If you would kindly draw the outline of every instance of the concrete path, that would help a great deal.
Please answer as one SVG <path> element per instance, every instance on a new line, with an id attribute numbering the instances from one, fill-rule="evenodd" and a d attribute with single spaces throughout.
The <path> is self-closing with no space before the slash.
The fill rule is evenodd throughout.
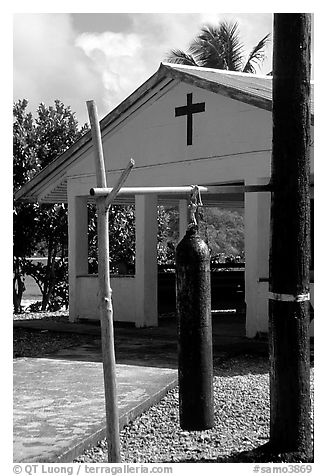
<path id="1" fill-rule="evenodd" d="M 94 444 L 105 436 L 105 419 L 103 373 L 100 353 L 95 344 L 93 350 L 87 346 L 61 351 L 46 358 L 25 358 L 17 359 L 14 364 L 14 462 L 70 462 L 87 447 Z M 120 425 L 123 426 L 156 402 L 171 388 L 177 383 L 177 375 L 175 369 L 146 366 L 117 364 L 117 385 Z"/>
<path id="2" fill-rule="evenodd" d="M 60 332 L 86 333 L 93 337 L 89 344 L 78 347 L 68 348 L 41 358 L 19 358 L 14 361 L 14 462 L 70 462 L 86 448 L 95 444 L 105 436 L 105 422 L 103 376 L 101 353 L 100 327 L 93 324 L 81 324 L 59 323 L 41 320 L 32 321 L 15 321 L 14 326 L 34 330 L 46 330 Z M 117 365 L 119 414 L 121 427 L 161 399 L 168 390 L 177 384 L 177 340 L 176 323 L 174 319 L 161 322 L 158 328 L 137 329 L 133 328 L 115 328 L 115 348 Z M 214 359 L 223 357 L 232 352 L 245 352 L 261 345 L 264 351 L 267 345 L 244 338 L 244 318 L 226 316 L 222 318 L 213 316 L 213 343 Z"/>
<path id="3" fill-rule="evenodd" d="M 34 359 L 28 358 L 18 359 L 14 364 L 14 462 L 70 462 L 88 446 L 94 444 L 105 436 L 105 413 L 102 362 L 90 362 L 85 354 L 86 348 L 75 349 L 76 358 L 80 350 L 81 359 L 71 360 L 52 358 Z M 117 364 L 117 386 L 120 421 L 121 427 L 155 403 L 171 388 L 176 384 L 176 370 L 173 369 Z"/>

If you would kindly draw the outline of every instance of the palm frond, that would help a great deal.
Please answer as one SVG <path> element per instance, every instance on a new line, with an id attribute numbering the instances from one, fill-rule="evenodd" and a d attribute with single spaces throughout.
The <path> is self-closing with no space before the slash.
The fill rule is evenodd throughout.
<path id="1" fill-rule="evenodd" d="M 189 50 L 192 55 L 200 66 L 219 69 L 226 69 L 225 54 L 225 46 L 215 28 L 209 25 L 201 28 L 201 31 L 191 44 Z"/>
<path id="2" fill-rule="evenodd" d="M 250 53 L 248 58 L 243 68 L 243 72 L 248 73 L 256 73 L 256 70 L 255 65 L 261 63 L 264 59 L 265 57 L 264 50 L 267 44 L 269 43 L 271 35 L 267 34 L 264 38 L 260 40 L 256 46 L 254 47 Z"/>
<path id="3" fill-rule="evenodd" d="M 219 26 L 219 33 L 221 40 L 225 45 L 225 51 L 226 69 L 233 71 L 240 71 L 243 63 L 243 53 L 244 47 L 240 40 L 239 26 L 237 22 L 231 23 L 232 22 L 222 21 Z"/>
<path id="4" fill-rule="evenodd" d="M 251 73 L 255 73 L 255 65 L 260 63 L 264 58 L 264 49 L 270 39 L 270 34 L 266 35 L 252 50 L 246 62 L 244 62 L 244 46 L 240 40 L 239 24 L 235 22 L 221 21 L 217 26 L 208 25 L 204 25 L 201 29 L 199 33 L 192 42 L 187 52 L 178 49 L 172 50 L 167 56 L 166 61 L 173 63 L 227 70 L 234 71 L 241 71 Z"/>
<path id="5" fill-rule="evenodd" d="M 165 59 L 165 61 L 166 61 L 170 63 L 181 64 L 193 66 L 198 66 L 198 65 L 193 56 L 179 49 L 172 49 L 167 55 Z"/>

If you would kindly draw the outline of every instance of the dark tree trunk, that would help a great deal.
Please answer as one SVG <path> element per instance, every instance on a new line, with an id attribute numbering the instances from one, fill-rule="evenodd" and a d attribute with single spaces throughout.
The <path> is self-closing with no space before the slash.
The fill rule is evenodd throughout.
<path id="1" fill-rule="evenodd" d="M 310 56 L 311 21 L 309 14 L 274 14 L 273 100 L 272 209 L 270 264 L 269 339 L 270 349 L 270 445 L 280 452 L 299 452 L 305 455 L 310 455 L 312 451 L 311 434 L 310 395 L 309 302 L 310 220 Z"/>
<path id="2" fill-rule="evenodd" d="M 42 299 L 42 303 L 41 310 L 46 311 L 52 297 L 55 285 L 55 278 L 56 280 L 55 271 L 55 264 L 57 253 L 57 243 L 52 248 L 52 241 L 50 241 L 48 249 L 48 256 L 46 269 L 46 273 L 44 281 L 44 287 Z"/>
<path id="3" fill-rule="evenodd" d="M 19 263 L 15 263 L 15 267 L 13 281 L 13 296 L 14 312 L 19 314 L 22 310 L 21 304 L 23 293 L 25 289 L 25 285 L 22 276 Z"/>

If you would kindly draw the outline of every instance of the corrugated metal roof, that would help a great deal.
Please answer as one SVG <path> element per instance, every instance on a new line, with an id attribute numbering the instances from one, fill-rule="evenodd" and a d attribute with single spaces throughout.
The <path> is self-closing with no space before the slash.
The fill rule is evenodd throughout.
<path id="1" fill-rule="evenodd" d="M 168 69 L 179 72 L 183 77 L 191 77 L 206 82 L 209 88 L 210 83 L 218 86 L 222 86 L 228 89 L 243 93 L 248 96 L 257 97 L 272 103 L 272 91 L 273 77 L 271 76 L 228 71 L 209 68 L 205 68 L 169 63 L 162 63 Z M 314 107 L 314 103 L 313 99 L 314 93 L 314 84 L 311 80 L 311 112 L 313 115 Z M 202 83 L 202 87 L 205 87 L 205 83 Z M 213 91 L 219 93 L 219 90 Z"/>
<path id="2" fill-rule="evenodd" d="M 246 93 L 260 96 L 270 100 L 272 99 L 272 76 L 262 76 L 245 73 L 230 72 L 230 71 L 207 68 L 190 67 L 176 64 L 165 63 L 164 65 L 170 67 L 183 73 L 184 74 L 191 75 L 205 80 L 211 82 L 233 88 Z"/>

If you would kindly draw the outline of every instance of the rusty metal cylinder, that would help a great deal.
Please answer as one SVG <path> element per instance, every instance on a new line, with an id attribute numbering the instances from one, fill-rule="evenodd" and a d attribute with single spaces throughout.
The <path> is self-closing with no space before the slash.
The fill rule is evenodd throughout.
<path id="1" fill-rule="evenodd" d="M 212 335 L 211 312 L 210 267 L 210 253 L 206 244 L 201 238 L 196 225 L 190 225 L 184 237 L 178 245 L 176 251 L 176 276 L 177 298 L 178 334 L 178 366 L 179 388 L 179 403 L 180 425 L 182 429 L 192 431 L 208 429 L 214 427 L 213 376 Z"/>

